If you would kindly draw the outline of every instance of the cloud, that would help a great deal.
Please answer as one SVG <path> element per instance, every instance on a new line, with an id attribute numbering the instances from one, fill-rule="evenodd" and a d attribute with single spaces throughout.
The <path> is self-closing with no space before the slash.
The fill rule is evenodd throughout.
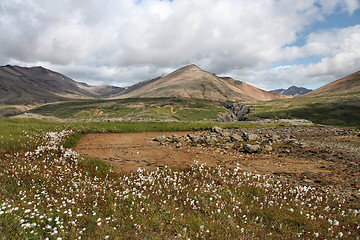
<path id="1" fill-rule="evenodd" d="M 355 26 L 342 29 L 333 29 L 316 33 L 310 34 L 305 45 L 301 47 L 288 47 L 293 50 L 285 49 L 285 51 L 294 53 L 293 58 L 302 58 L 314 55 L 318 56 L 322 59 L 319 62 L 304 64 L 285 65 L 259 71 L 249 71 L 242 74 L 242 77 L 251 83 L 260 87 L 270 90 L 273 82 L 280 82 L 279 86 L 284 88 L 293 85 L 299 85 L 299 84 L 318 87 L 328 82 L 345 76 L 359 70 L 360 56 L 360 25 Z M 267 82 L 262 82 L 261 79 L 267 79 Z"/>
<path id="2" fill-rule="evenodd" d="M 206 70 L 222 75 L 228 74 L 264 88 L 292 83 L 302 85 L 314 80 L 318 81 L 335 76 L 350 72 L 359 67 L 359 26 L 354 26 L 343 29 L 330 29 L 305 35 L 306 43 L 302 46 L 297 44 L 300 35 L 309 30 L 315 22 L 325 20 L 327 15 L 339 12 L 356 13 L 360 6 L 358 0 L 342 0 L 334 1 L 312 0 L 293 1 L 285 0 L 243 0 L 175 0 L 171 1 L 149 0 L 125 0 L 121 1 L 75 0 L 50 1 L 44 0 L 30 0 L 28 1 L 0 1 L 0 31 L 5 34 L 0 35 L 0 64 L 17 63 L 23 65 L 42 65 L 63 73 L 77 80 L 95 84 L 115 84 L 125 86 L 166 73 L 186 64 L 194 63 Z M 277 68 L 287 62 L 308 58 L 316 55 L 320 61 L 315 63 L 292 64 L 287 68 Z M 296 79 L 288 77 L 300 74 Z"/>

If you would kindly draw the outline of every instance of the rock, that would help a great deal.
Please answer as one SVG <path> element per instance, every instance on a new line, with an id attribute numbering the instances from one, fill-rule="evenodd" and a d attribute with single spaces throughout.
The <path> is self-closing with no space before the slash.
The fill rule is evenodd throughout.
<path id="1" fill-rule="evenodd" d="M 211 128 L 211 132 L 221 133 L 223 130 L 221 127 L 215 126 Z"/>
<path id="2" fill-rule="evenodd" d="M 273 150 L 273 148 L 269 145 L 264 145 L 264 147 L 265 151 L 269 152 Z"/>
<path id="3" fill-rule="evenodd" d="M 245 144 L 244 147 L 244 151 L 250 153 L 254 153 L 258 151 L 259 151 L 260 147 L 259 145 Z"/>
<path id="4" fill-rule="evenodd" d="M 246 141 L 254 141 L 260 138 L 259 137 L 257 134 L 253 134 L 245 132 L 242 133 L 242 138 Z"/>
<path id="5" fill-rule="evenodd" d="M 157 141 L 161 142 L 166 140 L 166 137 L 162 134 L 157 137 L 153 139 L 153 141 Z"/>
<path id="6" fill-rule="evenodd" d="M 175 146 L 176 148 L 180 148 L 184 145 L 180 142 L 176 144 Z"/>
<path id="7" fill-rule="evenodd" d="M 222 137 L 227 137 L 231 134 L 226 130 L 223 130 L 220 134 Z"/>
<path id="8" fill-rule="evenodd" d="M 291 138 L 289 139 L 285 139 L 282 141 L 286 144 L 298 144 L 298 141 L 295 139 Z"/>
<path id="9" fill-rule="evenodd" d="M 298 143 L 299 147 L 303 148 L 307 148 L 310 146 L 306 143 L 304 142 L 300 142 Z"/>
<path id="10" fill-rule="evenodd" d="M 187 137 L 192 141 L 197 141 L 201 138 L 199 136 L 192 134 L 188 134 Z"/>
<path id="11" fill-rule="evenodd" d="M 232 134 L 231 136 L 230 134 L 230 139 L 232 142 L 236 142 L 243 141 L 243 139 L 240 135 L 236 134 Z"/>
<path id="12" fill-rule="evenodd" d="M 271 146 L 272 145 L 271 141 L 267 139 L 268 140 L 263 140 L 261 143 L 261 145 L 266 146 Z"/>
<path id="13" fill-rule="evenodd" d="M 248 137 L 249 137 L 249 141 L 254 141 L 260 139 L 260 137 L 256 134 L 249 134 Z"/>
<path id="14" fill-rule="evenodd" d="M 273 142 L 276 142 L 280 140 L 280 136 L 274 134 L 272 135 L 271 136 L 269 139 L 270 140 Z"/>

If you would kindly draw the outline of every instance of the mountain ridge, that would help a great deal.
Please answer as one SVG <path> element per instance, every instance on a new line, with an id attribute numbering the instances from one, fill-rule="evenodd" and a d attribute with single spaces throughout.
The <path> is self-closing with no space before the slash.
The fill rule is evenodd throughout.
<path id="1" fill-rule="evenodd" d="M 295 97 L 306 94 L 307 93 L 312 91 L 313 90 L 302 87 L 292 86 L 286 89 L 279 89 L 271 90 L 270 92 L 276 93 L 292 97 Z"/>
<path id="2" fill-rule="evenodd" d="M 186 98 L 209 99 L 220 101 L 238 101 L 271 100 L 279 98 L 285 98 L 285 96 L 268 92 L 257 88 L 245 83 L 229 78 L 225 78 L 219 77 L 198 67 L 194 63 L 183 67 L 163 76 L 154 79 L 141 82 L 141 86 L 135 90 L 121 96 L 118 98 L 159 97 L 171 97 Z"/>
<path id="3" fill-rule="evenodd" d="M 80 83 L 60 73 L 39 66 L 35 67 L 24 67 L 7 65 L 0 67 L 0 104 L 6 105 L 37 104 L 71 99 L 92 98 L 109 97 L 123 90 L 122 88 L 111 86 L 90 86 L 85 83 Z"/>

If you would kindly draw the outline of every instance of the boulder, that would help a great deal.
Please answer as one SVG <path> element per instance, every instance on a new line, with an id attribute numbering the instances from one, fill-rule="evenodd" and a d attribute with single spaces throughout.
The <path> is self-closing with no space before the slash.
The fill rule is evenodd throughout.
<path id="1" fill-rule="evenodd" d="M 245 132 L 242 133 L 242 138 L 246 141 L 254 141 L 260 138 L 259 137 L 257 134 L 253 134 Z"/>
<path id="2" fill-rule="evenodd" d="M 259 145 L 245 144 L 244 147 L 244 151 L 248 153 L 255 153 L 259 151 L 260 147 Z"/>
<path id="3" fill-rule="evenodd" d="M 243 138 L 238 134 L 232 134 L 230 135 L 230 139 L 232 142 L 236 142 L 243 141 Z"/>
<path id="4" fill-rule="evenodd" d="M 264 147 L 265 151 L 269 152 L 273 150 L 273 148 L 269 145 L 264 145 Z"/>
<path id="5" fill-rule="evenodd" d="M 272 145 L 271 141 L 267 139 L 268 140 L 263 140 L 261 143 L 261 145 L 266 146 L 271 146 Z"/>
<path id="6" fill-rule="evenodd" d="M 153 141 L 157 141 L 161 142 L 166 140 L 166 137 L 162 134 L 160 135 L 159 136 L 154 138 Z"/>
<path id="7" fill-rule="evenodd" d="M 286 144 L 298 144 L 299 143 L 298 140 L 294 139 L 295 138 L 291 138 L 289 139 L 285 139 L 282 141 Z"/>
<path id="8" fill-rule="evenodd" d="M 201 138 L 199 136 L 192 134 L 188 134 L 187 137 L 192 141 L 197 141 Z"/>
<path id="9" fill-rule="evenodd" d="M 221 127 L 215 126 L 211 128 L 211 132 L 221 133 L 223 130 Z"/>

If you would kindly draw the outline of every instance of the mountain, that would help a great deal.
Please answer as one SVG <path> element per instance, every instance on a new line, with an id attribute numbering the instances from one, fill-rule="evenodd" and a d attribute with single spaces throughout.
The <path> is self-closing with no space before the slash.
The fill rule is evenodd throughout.
<path id="1" fill-rule="evenodd" d="M 312 90 L 301 87 L 293 86 L 292 86 L 287 89 L 281 89 L 271 90 L 270 92 L 276 93 L 288 96 L 294 97 L 302 95 L 312 91 Z"/>
<path id="2" fill-rule="evenodd" d="M 228 77 L 219 77 L 201 69 L 195 65 L 189 65 L 179 69 L 169 74 L 145 81 L 136 84 L 127 88 L 123 88 L 112 86 L 90 86 L 85 83 L 79 83 L 64 75 L 42 67 L 24 67 L 7 65 L 0 67 L 0 105 L 28 105 L 46 103 L 71 99 L 116 98 L 181 98 L 208 99 L 218 101 L 254 101 L 259 100 L 264 101 L 287 97 L 282 95 L 265 91 Z"/>
<path id="3" fill-rule="evenodd" d="M 261 101 L 277 99 L 286 97 L 279 94 L 271 93 L 257 88 L 245 83 L 229 78 L 218 77 L 214 74 L 207 72 L 193 64 L 181 68 L 167 75 L 139 83 L 129 88 L 120 98 L 156 98 L 165 97 L 182 98 L 209 99 L 219 101 L 248 101 L 261 100 Z"/>
<path id="4" fill-rule="evenodd" d="M 317 89 L 303 96 L 315 97 L 322 96 L 342 96 L 340 97 L 351 95 L 355 96 L 355 95 L 359 96 L 360 94 L 360 71 L 359 71 L 350 75 L 332 82 Z"/>
<path id="5" fill-rule="evenodd" d="M 308 93 L 291 99 L 267 102 L 258 102 L 253 104 L 255 111 L 249 117 L 250 119 L 263 118 L 293 118 L 306 119 L 319 124 L 341 126 L 347 126 L 360 127 L 360 70 L 350 75 L 332 82 Z"/>
<path id="6" fill-rule="evenodd" d="M 107 98 L 119 93 L 124 89 L 112 86 L 90 86 L 84 83 L 79 83 L 59 73 L 40 67 L 29 67 L 31 68 L 7 65 L 0 67 L 0 105 L 15 105 L 43 103 L 70 99 L 91 98 Z"/>

